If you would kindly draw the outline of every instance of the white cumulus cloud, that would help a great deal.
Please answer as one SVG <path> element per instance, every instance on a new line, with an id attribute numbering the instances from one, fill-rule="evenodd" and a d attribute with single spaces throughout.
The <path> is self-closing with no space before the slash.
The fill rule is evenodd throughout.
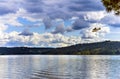
<path id="1" fill-rule="evenodd" d="M 84 17 L 85 20 L 90 20 L 91 22 L 91 20 L 95 21 L 99 21 L 107 15 L 108 14 L 104 11 L 94 11 L 92 12 L 87 12 L 85 16 Z"/>
<path id="2" fill-rule="evenodd" d="M 107 26 L 103 24 L 99 23 L 94 23 L 92 24 L 91 24 L 89 28 L 86 28 L 81 31 L 81 32 L 83 39 L 92 39 L 93 40 L 98 39 L 99 40 L 105 36 L 105 34 L 109 33 L 110 32 L 110 28 Z M 97 31 L 92 31 L 95 30 Z"/>
<path id="3" fill-rule="evenodd" d="M 8 34 L 8 33 L 3 34 L 6 35 L 6 39 L 5 36 L 2 38 L 0 38 L 0 43 L 4 43 L 0 46 L 13 46 L 11 47 L 18 46 L 33 46 L 37 47 L 35 46 L 44 47 L 61 47 L 68 46 L 80 43 L 81 41 L 81 37 L 73 36 L 65 36 L 61 34 L 44 33 L 44 34 L 33 33 L 33 35 L 31 36 L 27 36 L 19 35 L 19 32 L 15 32 L 15 31 Z"/>

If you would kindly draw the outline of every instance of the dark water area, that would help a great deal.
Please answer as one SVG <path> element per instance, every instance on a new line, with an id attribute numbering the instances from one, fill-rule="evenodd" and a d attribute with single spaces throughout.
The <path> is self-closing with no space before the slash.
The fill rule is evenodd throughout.
<path id="1" fill-rule="evenodd" d="M 12 55 L 14 56 L 0 56 L 0 79 L 120 79 L 120 56 L 106 56 L 102 55 L 96 56 L 98 55 L 90 56 L 71 56 L 65 55 L 67 56 L 61 55 L 58 56 L 54 55 L 45 55 L 47 56 L 39 55 L 18 56 Z"/>

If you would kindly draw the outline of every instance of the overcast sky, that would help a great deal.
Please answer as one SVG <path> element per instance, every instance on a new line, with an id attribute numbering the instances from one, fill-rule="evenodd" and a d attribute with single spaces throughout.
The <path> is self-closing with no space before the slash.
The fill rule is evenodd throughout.
<path id="1" fill-rule="evenodd" d="M 101 0 L 0 0 L 0 46 L 8 46 L 12 47 L 19 46 L 48 47 L 60 47 L 72 45 L 80 43 L 90 42 L 94 42 L 106 40 L 115 40 L 119 41 L 120 39 L 120 16 L 113 15 L 115 14 L 113 13 L 106 13 L 105 8 L 101 2 Z"/>

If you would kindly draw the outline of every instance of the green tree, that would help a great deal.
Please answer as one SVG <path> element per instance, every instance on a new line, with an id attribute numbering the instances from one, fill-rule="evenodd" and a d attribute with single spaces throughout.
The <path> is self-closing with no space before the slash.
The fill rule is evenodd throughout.
<path id="1" fill-rule="evenodd" d="M 107 12 L 111 12 L 114 11 L 115 15 L 120 15 L 120 0 L 102 0 L 102 2 L 105 7 Z"/>

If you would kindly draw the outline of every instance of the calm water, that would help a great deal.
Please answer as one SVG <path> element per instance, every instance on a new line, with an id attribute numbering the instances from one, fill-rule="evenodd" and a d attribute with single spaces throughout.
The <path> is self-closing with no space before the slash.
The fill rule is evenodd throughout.
<path id="1" fill-rule="evenodd" d="M 120 56 L 51 56 L 53 55 L 47 56 L 41 56 L 37 55 L 39 56 L 0 56 L 0 79 L 120 79 Z"/>

